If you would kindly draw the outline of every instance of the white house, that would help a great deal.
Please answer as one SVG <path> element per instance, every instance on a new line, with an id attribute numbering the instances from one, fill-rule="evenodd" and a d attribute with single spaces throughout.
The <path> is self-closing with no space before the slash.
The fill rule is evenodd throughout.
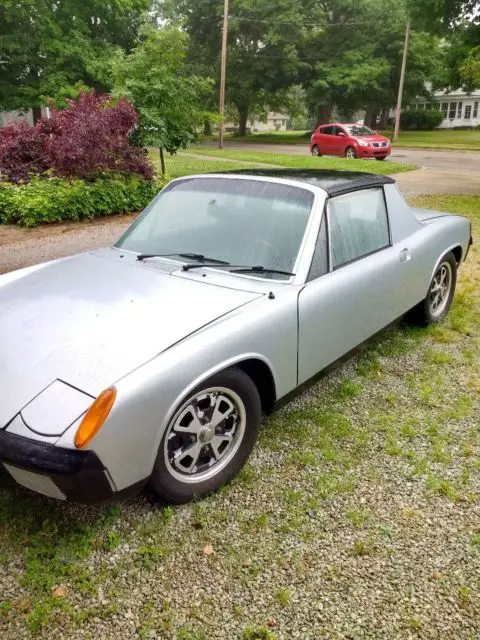
<path id="1" fill-rule="evenodd" d="M 270 112 L 267 116 L 266 120 L 262 122 L 261 120 L 250 119 L 247 124 L 249 132 L 265 132 L 286 131 L 289 121 L 289 116 L 280 113 Z M 228 132 L 235 132 L 238 128 L 238 124 L 230 121 L 225 123 L 225 130 Z"/>
<path id="2" fill-rule="evenodd" d="M 5 126 L 9 124 L 17 122 L 24 121 L 31 125 L 33 124 L 33 114 L 31 109 L 24 111 L 20 111 L 0 112 L 0 127 Z M 49 118 L 49 107 L 42 107 L 42 118 Z"/>
<path id="3" fill-rule="evenodd" d="M 480 125 L 480 89 L 476 89 L 470 95 L 461 90 L 451 91 L 452 92 L 440 91 L 434 93 L 430 101 L 424 98 L 419 98 L 411 102 L 406 108 L 415 110 L 424 109 L 438 109 L 442 112 L 443 120 L 438 128 L 474 127 Z"/>

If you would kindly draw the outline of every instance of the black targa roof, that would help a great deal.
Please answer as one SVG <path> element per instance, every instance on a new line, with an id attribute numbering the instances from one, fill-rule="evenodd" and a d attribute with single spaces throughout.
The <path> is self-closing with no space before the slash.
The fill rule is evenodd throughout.
<path id="1" fill-rule="evenodd" d="M 242 176 L 263 177 L 286 179 L 296 181 L 300 183 L 307 183 L 322 188 L 331 196 L 353 190 L 393 183 L 396 181 L 389 176 L 372 174 L 368 173 L 351 171 L 338 171 L 317 169 L 245 169 L 217 173 L 233 174 Z"/>

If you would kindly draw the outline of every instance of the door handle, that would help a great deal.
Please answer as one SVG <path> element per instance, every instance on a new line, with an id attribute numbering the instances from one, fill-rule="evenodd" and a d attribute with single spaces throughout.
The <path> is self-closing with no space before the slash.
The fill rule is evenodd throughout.
<path id="1" fill-rule="evenodd" d="M 405 263 L 409 261 L 411 259 L 411 255 L 409 249 L 407 248 L 405 248 L 400 252 L 399 257 L 401 263 Z"/>

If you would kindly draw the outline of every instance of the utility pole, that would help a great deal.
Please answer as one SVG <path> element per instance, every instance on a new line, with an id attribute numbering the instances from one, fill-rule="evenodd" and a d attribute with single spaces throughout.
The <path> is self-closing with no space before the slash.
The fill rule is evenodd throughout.
<path id="1" fill-rule="evenodd" d="M 221 61 L 220 97 L 219 104 L 219 112 L 221 119 L 219 126 L 219 149 L 223 149 L 224 145 L 224 125 L 225 103 L 226 72 L 227 56 L 228 23 L 229 0 L 224 0 L 224 14 L 222 40 Z"/>
<path id="2" fill-rule="evenodd" d="M 401 113 L 403 93 L 405 75 L 408 52 L 408 46 L 410 30 L 410 18 L 407 22 L 405 36 L 404 49 L 401 70 L 399 86 L 397 103 L 396 112 L 394 133 L 393 138 L 393 142 L 397 141 L 399 132 L 400 124 Z"/>

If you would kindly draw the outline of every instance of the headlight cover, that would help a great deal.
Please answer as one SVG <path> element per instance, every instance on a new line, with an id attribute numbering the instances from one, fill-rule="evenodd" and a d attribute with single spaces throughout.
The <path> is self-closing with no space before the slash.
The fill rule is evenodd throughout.
<path id="1" fill-rule="evenodd" d="M 368 147 L 369 145 L 369 143 L 365 141 L 360 139 L 359 141 L 358 139 L 358 144 L 363 147 Z"/>

